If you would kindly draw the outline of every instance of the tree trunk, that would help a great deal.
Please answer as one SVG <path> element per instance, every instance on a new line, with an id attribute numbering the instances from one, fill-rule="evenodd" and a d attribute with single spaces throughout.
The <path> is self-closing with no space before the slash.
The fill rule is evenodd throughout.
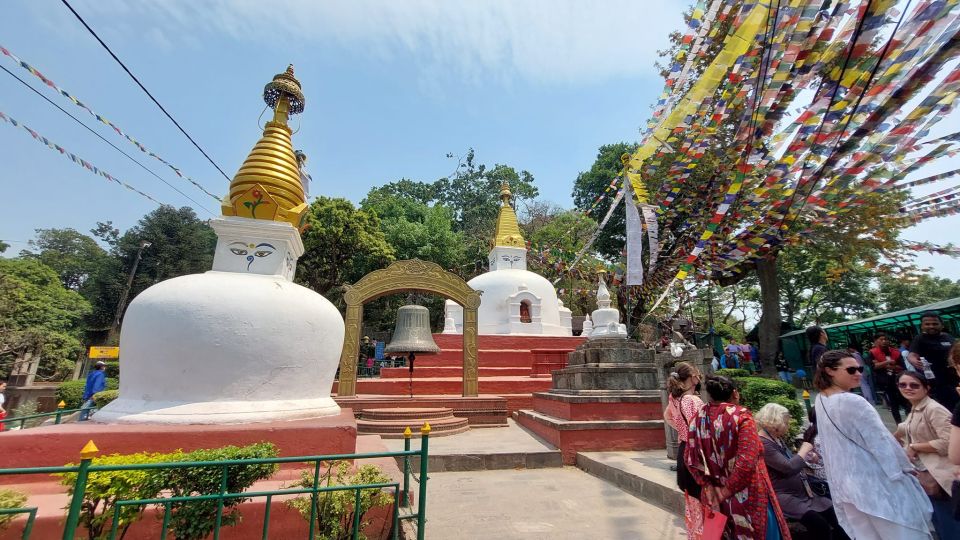
<path id="1" fill-rule="evenodd" d="M 763 373 L 772 374 L 776 372 L 774 362 L 779 346 L 779 336 L 781 328 L 780 296 L 777 278 L 777 267 L 775 258 L 762 259 L 757 262 L 756 269 L 760 287 L 761 297 L 761 317 L 759 323 L 759 353 L 763 366 Z"/>

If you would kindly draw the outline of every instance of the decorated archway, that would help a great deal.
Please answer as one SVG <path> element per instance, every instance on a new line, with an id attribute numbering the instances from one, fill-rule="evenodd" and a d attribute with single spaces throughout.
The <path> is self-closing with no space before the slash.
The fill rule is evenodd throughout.
<path id="1" fill-rule="evenodd" d="M 389 267 L 369 273 L 353 285 L 345 285 L 346 319 L 346 330 L 340 362 L 340 375 L 338 387 L 338 396 L 356 396 L 357 365 L 360 333 L 362 325 L 364 304 L 386 295 L 414 291 L 423 291 L 440 295 L 461 305 L 463 309 L 463 387 L 462 396 L 478 396 L 477 336 L 478 332 L 477 312 L 480 305 L 480 291 L 474 290 L 460 277 L 444 270 L 435 263 L 414 259 L 393 262 Z"/>

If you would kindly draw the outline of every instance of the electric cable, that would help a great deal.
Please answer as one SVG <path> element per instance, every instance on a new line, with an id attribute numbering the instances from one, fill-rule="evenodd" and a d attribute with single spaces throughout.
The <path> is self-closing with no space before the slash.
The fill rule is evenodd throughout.
<path id="1" fill-rule="evenodd" d="M 159 102 L 99 36 L 66 0 L 60 0 L 73 14 L 90 33 L 122 68 L 136 83 L 159 108 L 203 155 L 229 182 L 231 179 L 212 159 Z"/>

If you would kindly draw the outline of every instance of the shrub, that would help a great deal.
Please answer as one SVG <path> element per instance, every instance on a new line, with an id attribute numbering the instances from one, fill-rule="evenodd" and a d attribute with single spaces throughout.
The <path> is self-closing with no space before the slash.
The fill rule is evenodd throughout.
<path id="1" fill-rule="evenodd" d="M 0 489 L 0 509 L 9 509 L 22 508 L 27 500 L 27 496 L 19 491 L 8 489 Z M 6 515 L 0 515 L 0 530 L 6 529 L 12 521 L 18 517 L 18 514 L 8 514 Z"/>
<path id="2" fill-rule="evenodd" d="M 105 361 L 106 366 L 105 368 L 106 376 L 109 378 L 115 378 L 119 379 L 120 363 L 119 361 Z"/>
<path id="3" fill-rule="evenodd" d="M 82 398 L 85 386 L 85 380 L 79 380 L 75 381 L 69 381 L 62 383 L 57 387 L 56 394 L 57 402 L 64 401 L 66 409 L 75 409 L 80 407 L 83 402 Z M 106 378 L 106 390 L 115 390 L 119 388 L 119 383 L 117 378 Z"/>
<path id="4" fill-rule="evenodd" d="M 759 377 L 738 377 L 737 381 L 741 398 L 741 405 L 753 411 L 757 411 L 764 405 L 771 402 L 780 404 L 787 408 L 791 415 L 790 429 L 786 441 L 792 441 L 799 432 L 800 426 L 804 418 L 804 410 L 797 398 L 797 390 L 791 385 L 778 380 Z"/>
<path id="5" fill-rule="evenodd" d="M 177 540 L 204 539 L 215 530 L 218 505 L 216 500 L 203 501 L 190 501 L 171 504 L 170 530 Z M 220 493 L 223 471 L 222 467 L 191 467 L 178 469 L 167 469 L 162 471 L 164 489 L 169 490 L 171 497 L 184 497 Z M 169 461 L 216 461 L 272 458 L 278 455 L 278 448 L 271 443 L 262 442 L 243 447 L 227 446 L 221 448 L 199 450 L 187 453 L 179 452 L 166 456 Z M 227 493 L 241 493 L 258 480 L 271 476 L 279 467 L 275 464 L 251 464 L 247 465 L 235 465 L 227 467 Z M 224 499 L 221 525 L 232 526 L 240 521 L 240 513 L 234 509 L 247 499 L 239 498 Z"/>
<path id="6" fill-rule="evenodd" d="M 715 371 L 715 375 L 728 377 L 729 378 L 734 378 L 749 377 L 750 373 L 747 369 L 732 368 L 722 368 Z"/>
<path id="7" fill-rule="evenodd" d="M 87 528 L 90 540 L 108 538 L 117 501 L 156 498 L 163 488 L 160 470 L 123 470 L 90 473 L 85 489 L 79 524 Z M 96 465 L 142 464 L 166 461 L 167 455 L 160 453 L 137 453 L 124 455 L 116 454 L 94 458 L 91 464 Z M 146 507 L 142 506 L 125 505 L 120 508 L 120 516 L 118 532 L 121 539 L 133 522 L 141 518 Z M 77 473 L 63 473 L 61 483 L 68 487 L 68 495 L 73 496 Z"/>
<path id="8" fill-rule="evenodd" d="M 93 396 L 94 405 L 98 409 L 102 408 L 109 403 L 114 400 L 119 396 L 119 390 L 106 390 L 99 392 Z"/>
<path id="9" fill-rule="evenodd" d="M 318 523 L 314 538 L 326 540 L 345 540 L 352 537 L 354 516 L 360 512 L 360 530 L 357 537 L 364 540 L 368 538 L 361 531 L 370 522 L 363 517 L 371 508 L 393 504 L 393 496 L 385 491 L 376 489 L 361 490 L 360 504 L 358 508 L 354 508 L 355 498 L 355 490 L 346 490 L 319 492 L 316 498 L 315 515 Z M 363 465 L 351 476 L 351 463 L 342 460 L 325 463 L 327 469 L 321 474 L 319 485 L 325 487 L 344 485 L 356 485 L 386 483 L 392 481 L 375 465 Z M 311 511 L 311 497 L 307 496 L 290 500 L 287 504 L 298 511 L 304 519 L 310 519 Z M 299 482 L 293 487 L 311 488 L 313 484 L 313 475 L 304 471 Z"/>
<path id="10" fill-rule="evenodd" d="M 110 471 L 96 472 L 89 474 L 79 523 L 88 529 L 90 540 L 108 538 L 117 501 L 158 498 L 161 494 L 173 497 L 205 495 L 219 493 L 222 471 L 220 467 Z M 200 450 L 191 452 L 118 454 L 94 458 L 92 465 L 111 465 L 190 461 L 216 461 L 276 457 L 277 449 L 272 443 L 259 443 L 244 447 L 228 446 L 216 449 Z M 215 528 L 217 501 L 189 501 L 171 504 L 170 530 L 177 540 L 206 538 Z M 259 479 L 269 476 L 278 469 L 275 464 L 228 466 L 227 491 L 234 493 L 242 492 Z M 120 510 L 118 537 L 122 538 L 130 526 L 142 517 L 146 506 L 123 505 Z M 224 499 L 222 525 L 229 526 L 238 523 L 241 515 L 233 509 L 245 498 Z M 61 483 L 66 485 L 72 497 L 77 473 L 63 473 Z"/>

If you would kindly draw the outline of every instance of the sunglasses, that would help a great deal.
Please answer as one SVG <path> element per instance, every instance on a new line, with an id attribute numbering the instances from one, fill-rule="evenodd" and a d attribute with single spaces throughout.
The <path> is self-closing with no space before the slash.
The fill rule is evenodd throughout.
<path id="1" fill-rule="evenodd" d="M 849 375 L 853 375 L 853 374 L 858 372 L 862 374 L 864 371 L 864 367 L 862 366 L 859 366 L 855 367 L 849 367 L 845 368 L 845 370 Z M 833 368 L 836 369 L 841 369 L 839 368 Z"/>
<path id="2" fill-rule="evenodd" d="M 914 390 L 920 389 L 923 386 L 919 383 L 915 382 L 900 382 L 897 386 L 901 389 L 906 389 L 908 388 Z"/>

